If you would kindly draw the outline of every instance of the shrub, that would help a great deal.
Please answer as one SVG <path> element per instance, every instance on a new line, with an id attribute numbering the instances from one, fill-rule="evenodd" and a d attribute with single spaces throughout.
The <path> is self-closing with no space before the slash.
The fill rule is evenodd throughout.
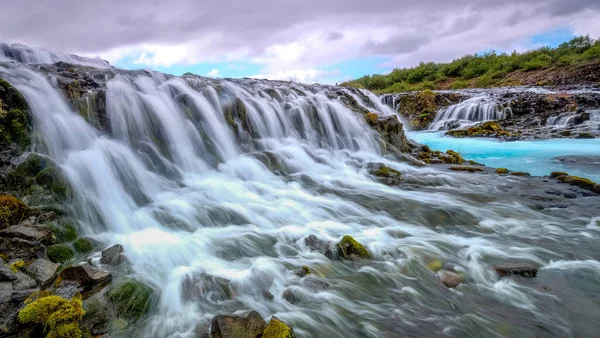
<path id="1" fill-rule="evenodd" d="M 457 80 L 450 85 L 450 89 L 452 89 L 454 90 L 468 88 L 469 86 L 469 81 Z"/>
<path id="2" fill-rule="evenodd" d="M 552 57 L 546 54 L 542 54 L 538 56 L 537 56 L 529 61 L 524 63 L 523 65 L 523 69 L 527 71 L 546 68 L 550 67 L 552 62 Z"/>
<path id="3" fill-rule="evenodd" d="M 11 225 L 17 224 L 24 218 L 28 208 L 24 203 L 15 197 L 11 196 L 0 196 L 0 229 L 7 227 Z"/>
<path id="4" fill-rule="evenodd" d="M 52 295 L 48 295 L 44 293 L 40 298 L 34 299 L 30 298 L 25 301 L 26 306 L 18 314 L 21 323 L 37 323 L 43 325 L 47 338 L 82 338 L 82 332 L 79 326 L 79 322 L 85 313 L 82 306 L 82 302 L 79 297 L 75 297 L 71 300 L 67 300 L 61 297 Z"/>

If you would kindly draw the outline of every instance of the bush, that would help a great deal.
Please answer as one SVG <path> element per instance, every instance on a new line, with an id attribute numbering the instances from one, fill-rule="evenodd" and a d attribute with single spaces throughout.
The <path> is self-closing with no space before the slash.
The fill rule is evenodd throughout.
<path id="1" fill-rule="evenodd" d="M 75 297 L 71 300 L 67 300 L 62 297 L 40 293 L 42 296 L 36 299 L 30 298 L 25 301 L 26 306 L 18 314 L 21 323 L 37 323 L 43 325 L 47 338 L 82 338 L 82 332 L 79 326 L 79 322 L 85 313 L 82 306 L 82 302 L 79 297 Z"/>
<path id="2" fill-rule="evenodd" d="M 28 208 L 24 203 L 15 197 L 11 196 L 0 196 L 0 229 L 19 223 L 25 216 Z"/>
<path id="3" fill-rule="evenodd" d="M 468 88 L 469 86 L 469 81 L 457 80 L 450 85 L 450 89 L 454 90 Z"/>
<path id="4" fill-rule="evenodd" d="M 542 69 L 550 67 L 552 62 L 552 57 L 546 54 L 542 54 L 542 55 L 537 56 L 529 61 L 524 63 L 523 65 L 523 69 L 527 71 L 535 70 L 538 69 Z"/>

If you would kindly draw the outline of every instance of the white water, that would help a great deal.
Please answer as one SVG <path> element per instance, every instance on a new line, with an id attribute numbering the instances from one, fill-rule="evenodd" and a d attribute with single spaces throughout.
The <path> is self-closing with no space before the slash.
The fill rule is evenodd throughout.
<path id="1" fill-rule="evenodd" d="M 566 332 L 561 321 L 565 314 L 547 306 L 537 290 L 511 281 L 498 281 L 490 267 L 493 261 L 517 259 L 543 264 L 570 257 L 570 247 L 528 242 L 529 238 L 546 237 L 597 244 L 597 229 L 588 228 L 589 221 L 538 212 L 517 201 L 497 196 L 493 187 L 478 197 L 472 194 L 496 183 L 482 175 L 450 174 L 427 168 L 419 169 L 381 157 L 376 136 L 360 116 L 318 90 L 292 89 L 257 82 L 223 81 L 216 85 L 199 78 L 168 78 L 158 73 L 146 77 L 124 72 L 108 82 L 107 111 L 112 131 L 105 136 L 72 111 L 62 94 L 52 86 L 52 79 L 20 65 L 0 64 L 0 74 L 24 94 L 45 142 L 45 148 L 65 172 L 77 195 L 76 214 L 84 231 L 106 244 L 122 243 L 136 277 L 147 281 L 161 297 L 149 319 L 135 327 L 137 335 L 148 337 L 192 337 L 205 330 L 212 315 L 254 308 L 267 318 L 273 314 L 290 323 L 301 337 L 370 337 L 416 335 L 482 336 L 500 330 L 506 314 L 514 313 L 512 333 L 535 335 L 540 325 L 560 334 Z M 360 264 L 334 262 L 308 249 L 302 239 L 311 234 L 333 242 L 351 234 L 373 253 L 374 261 Z M 182 299 L 182 281 L 188 276 L 202 272 L 231 280 L 237 295 L 234 300 L 215 299 L 209 295 L 199 300 Z M 376 183 L 363 167 L 368 162 L 382 162 L 404 172 L 408 181 L 427 187 L 424 191 L 393 188 Z M 225 121 L 223 107 L 237 98 L 244 102 L 252 129 L 252 139 L 239 143 Z M 441 287 L 436 276 L 423 266 L 432 258 L 453 264 L 467 275 L 468 285 L 454 292 Z M 306 265 L 331 285 L 327 290 L 315 290 L 302 283 L 291 271 Z M 301 303 L 289 304 L 281 295 L 288 286 L 300 293 Z M 275 296 L 272 301 L 263 296 L 265 287 Z M 263 89 L 275 89 L 278 99 L 274 99 Z M 587 332 L 587 321 L 578 330 Z"/>
<path id="2" fill-rule="evenodd" d="M 14 61 L 27 64 L 52 64 L 61 61 L 69 63 L 76 64 L 99 68 L 107 68 L 111 66 L 107 61 L 96 58 L 87 58 L 75 55 L 48 51 L 43 49 L 35 48 L 16 43 L 8 43 L 0 41 L 0 61 Z"/>
<path id="3" fill-rule="evenodd" d="M 427 129 L 434 131 L 454 129 L 461 129 L 472 125 L 479 122 L 494 120 L 502 120 L 511 115 L 510 108 L 503 107 L 486 94 L 482 96 L 476 96 L 461 102 L 440 110 Z"/>

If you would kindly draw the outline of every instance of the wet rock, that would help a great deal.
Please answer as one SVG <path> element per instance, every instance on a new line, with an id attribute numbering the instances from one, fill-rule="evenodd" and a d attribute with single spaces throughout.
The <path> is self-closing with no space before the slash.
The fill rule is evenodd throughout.
<path id="1" fill-rule="evenodd" d="M 20 238 L 25 240 L 34 241 L 40 242 L 44 244 L 49 244 L 53 242 L 54 238 L 53 234 L 50 228 L 43 226 L 38 226 L 34 225 L 30 226 L 25 225 L 21 224 L 12 226 L 4 230 L 0 231 L 0 237 L 13 237 Z"/>
<path id="2" fill-rule="evenodd" d="M 402 173 L 392 168 L 386 166 L 382 164 L 375 164 L 370 166 L 370 170 L 369 171 L 371 175 L 375 176 L 380 183 L 392 186 L 401 184 L 404 180 Z"/>
<path id="3" fill-rule="evenodd" d="M 69 281 L 74 282 L 80 287 L 87 289 L 93 288 L 94 286 L 102 284 L 111 280 L 113 275 L 109 272 L 97 270 L 91 267 L 81 265 L 77 265 L 68 267 L 61 271 L 59 275 L 61 281 Z"/>
<path id="4" fill-rule="evenodd" d="M 262 336 L 267 326 L 267 324 L 257 311 L 252 311 L 244 317 L 233 315 L 221 315 L 215 316 L 212 320 L 210 334 L 211 338 L 254 338 Z"/>
<path id="5" fill-rule="evenodd" d="M 37 220 L 40 223 L 45 223 L 54 220 L 57 216 L 55 212 L 54 211 L 50 211 L 40 214 L 40 215 Z"/>
<path id="6" fill-rule="evenodd" d="M 116 244 L 102 251 L 102 256 L 100 260 L 101 264 L 114 265 L 118 265 L 126 261 L 126 259 L 123 253 L 124 250 L 122 245 Z"/>
<path id="7" fill-rule="evenodd" d="M 448 169 L 454 171 L 469 172 L 473 173 L 476 172 L 482 172 L 484 171 L 482 168 L 469 166 L 453 166 Z"/>
<path id="8" fill-rule="evenodd" d="M 231 288 L 231 281 L 226 279 L 203 273 L 201 273 L 187 276 L 183 279 L 181 288 L 182 290 L 182 297 L 185 302 L 193 301 L 199 301 L 208 298 L 214 301 L 220 301 L 233 298 L 233 292 Z"/>
<path id="9" fill-rule="evenodd" d="M 132 321 L 136 321 L 146 315 L 150 308 L 152 300 L 153 290 L 148 286 L 139 281 L 132 279 L 128 279 L 120 283 L 111 287 L 106 294 L 106 297 L 115 310 L 118 317 Z"/>
<path id="10" fill-rule="evenodd" d="M 61 297 L 65 299 L 70 299 L 74 297 L 78 294 L 80 293 L 78 287 L 79 284 L 77 282 L 69 281 L 64 281 L 60 283 L 60 285 L 56 288 L 55 289 L 54 294 Z"/>
<path id="11" fill-rule="evenodd" d="M 338 252 L 339 256 L 343 258 L 343 259 L 352 260 L 368 259 L 372 257 L 363 245 L 356 241 L 353 237 L 349 236 L 344 236 L 341 241 L 337 244 Z"/>
<path id="12" fill-rule="evenodd" d="M 264 331 L 262 338 L 295 338 L 294 332 L 292 328 L 284 322 L 280 320 L 275 316 L 272 316 L 271 320 Z"/>
<path id="13" fill-rule="evenodd" d="M 250 272 L 246 278 L 240 280 L 236 280 L 232 282 L 231 288 L 234 294 L 241 294 L 248 295 L 261 296 L 269 300 L 272 296 L 270 289 L 274 281 L 274 276 L 269 272 L 254 268 L 251 268 Z"/>
<path id="14" fill-rule="evenodd" d="M 311 273 L 310 267 L 306 266 L 301 267 L 301 268 L 294 271 L 294 274 L 301 278 L 306 276 L 307 275 Z"/>
<path id="15" fill-rule="evenodd" d="M 329 288 L 331 286 L 326 281 L 321 278 L 310 276 L 306 277 L 302 280 L 302 285 L 314 291 L 323 291 Z"/>
<path id="16" fill-rule="evenodd" d="M 333 251 L 333 246 L 331 242 L 321 239 L 314 235 L 310 235 L 305 238 L 305 244 L 311 251 L 315 251 L 320 253 L 326 256 L 327 258 L 332 259 L 337 255 L 337 251 Z"/>
<path id="17" fill-rule="evenodd" d="M 0 263 L 0 282 L 11 282 L 17 278 L 16 273 L 11 270 L 9 266 L 4 264 L 5 263 Z"/>
<path id="18" fill-rule="evenodd" d="M 497 168 L 495 171 L 496 174 L 502 174 L 500 175 L 507 174 L 509 173 L 509 170 L 505 168 Z"/>
<path id="19" fill-rule="evenodd" d="M 597 193 L 600 193 L 600 185 L 586 178 L 579 177 L 575 176 L 566 176 L 558 176 L 557 178 L 559 182 L 567 184 L 574 186 Z"/>
<path id="20" fill-rule="evenodd" d="M 82 319 L 81 326 L 83 329 L 87 329 L 93 336 L 103 335 L 108 332 L 109 326 L 109 317 L 107 309 L 107 304 L 103 302 L 96 298 L 86 301 L 83 306 L 86 313 L 85 314 Z"/>
<path id="21" fill-rule="evenodd" d="M 532 278 L 536 277 L 537 273 L 537 267 L 529 264 L 509 263 L 501 265 L 495 266 L 494 265 L 494 269 L 500 277 L 515 276 L 520 276 L 526 278 Z"/>
<path id="22" fill-rule="evenodd" d="M 60 264 L 51 262 L 51 261 L 44 259 L 37 259 L 28 266 L 27 266 L 26 270 L 29 275 L 34 278 L 41 287 L 48 285 L 54 277 Z"/>
<path id="23" fill-rule="evenodd" d="M 295 304 L 299 302 L 300 300 L 300 298 L 293 288 L 287 288 L 283 291 L 282 296 L 286 301 L 287 301 L 292 304 Z"/>
<path id="24" fill-rule="evenodd" d="M 444 285 L 445 286 L 449 288 L 454 288 L 464 282 L 464 277 L 454 272 L 445 270 L 440 272 L 440 274 L 441 280 Z"/>
<path id="25" fill-rule="evenodd" d="M 0 254 L 2 254 L 8 259 L 16 259 L 31 260 L 39 258 L 45 258 L 46 254 L 46 248 L 41 242 L 35 241 L 30 241 L 18 238 L 8 238 L 0 237 Z"/>

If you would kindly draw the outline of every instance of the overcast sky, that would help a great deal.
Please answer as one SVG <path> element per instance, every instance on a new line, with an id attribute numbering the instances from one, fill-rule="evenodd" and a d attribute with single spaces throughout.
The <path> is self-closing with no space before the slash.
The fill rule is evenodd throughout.
<path id="1" fill-rule="evenodd" d="M 0 40 L 21 43 L 57 51 L 101 57 L 122 68 L 150 68 L 176 74 L 191 71 L 200 75 L 229 77 L 254 76 L 305 81 L 337 82 L 367 74 L 388 72 L 395 67 L 413 66 L 422 61 L 448 61 L 465 54 L 495 49 L 500 51 L 523 50 L 545 45 L 555 45 L 576 35 L 589 34 L 597 38 L 600 34 L 600 0 L 369 0 L 168 0 L 0 0 Z"/>

